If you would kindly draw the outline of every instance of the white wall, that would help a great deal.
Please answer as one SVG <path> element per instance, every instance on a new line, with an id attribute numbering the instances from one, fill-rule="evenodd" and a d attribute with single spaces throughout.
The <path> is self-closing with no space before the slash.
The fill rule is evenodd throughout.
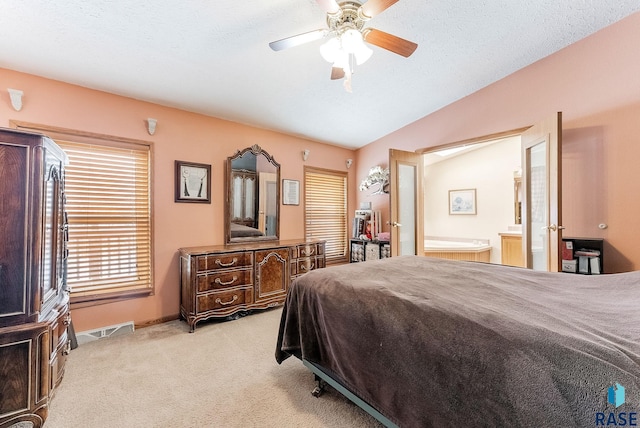
<path id="1" fill-rule="evenodd" d="M 425 180 L 424 184 L 425 194 L 425 236 L 433 236 L 478 239 L 489 239 L 492 247 L 491 256 L 491 263 L 500 263 L 501 258 L 499 233 L 507 231 L 507 227 L 514 224 L 514 190 L 513 171 L 520 166 L 520 137 L 513 137 L 445 160 L 425 167 Z M 451 190 L 476 188 L 477 215 L 449 215 L 448 204 L 448 192 Z"/>

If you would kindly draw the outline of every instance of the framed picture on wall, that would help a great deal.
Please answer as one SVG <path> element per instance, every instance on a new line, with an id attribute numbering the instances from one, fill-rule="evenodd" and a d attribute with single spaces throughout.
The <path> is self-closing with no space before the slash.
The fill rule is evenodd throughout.
<path id="1" fill-rule="evenodd" d="M 458 190 L 449 190 L 449 215 L 473 215 L 477 214 L 476 207 L 476 189 L 462 189 Z"/>
<path id="2" fill-rule="evenodd" d="M 175 160 L 175 202 L 211 203 L 211 196 L 210 192 L 211 184 L 211 165 Z"/>
<path id="3" fill-rule="evenodd" d="M 283 189 L 282 192 L 282 201 L 283 205 L 299 205 L 299 181 L 293 180 L 283 179 L 282 184 Z"/>

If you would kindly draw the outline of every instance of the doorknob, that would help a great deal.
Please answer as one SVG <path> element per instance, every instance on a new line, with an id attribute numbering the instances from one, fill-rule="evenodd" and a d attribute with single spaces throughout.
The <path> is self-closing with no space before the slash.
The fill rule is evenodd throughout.
<path id="1" fill-rule="evenodd" d="M 566 228 L 563 226 L 557 226 L 554 224 L 552 224 L 548 226 L 544 226 L 540 229 L 545 230 L 549 230 L 554 232 L 558 230 L 562 230 Z"/>
<path id="2" fill-rule="evenodd" d="M 400 227 L 403 226 L 399 223 L 395 222 L 392 222 L 389 224 L 393 227 Z"/>

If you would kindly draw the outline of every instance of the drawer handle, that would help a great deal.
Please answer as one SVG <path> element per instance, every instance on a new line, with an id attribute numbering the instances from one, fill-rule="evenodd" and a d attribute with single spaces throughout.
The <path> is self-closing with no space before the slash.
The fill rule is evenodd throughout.
<path id="1" fill-rule="evenodd" d="M 218 259 L 216 259 L 215 263 L 220 266 L 223 267 L 229 267 L 234 265 L 237 263 L 238 259 L 234 257 L 232 261 L 229 263 L 224 263 L 222 262 Z"/>
<path id="2" fill-rule="evenodd" d="M 307 270 L 307 266 L 306 265 L 302 265 L 301 268 L 301 270 Z M 314 263 L 311 263 L 309 270 L 313 270 L 314 268 Z"/>
<path id="3" fill-rule="evenodd" d="M 225 286 L 228 285 L 233 284 L 238 278 L 238 277 L 234 275 L 232 279 L 230 281 L 226 282 L 222 282 L 220 278 L 216 278 L 214 282 L 217 284 Z"/>
<path id="4" fill-rule="evenodd" d="M 311 249 L 310 252 L 307 253 L 307 251 L 303 249 L 301 252 L 303 256 L 309 256 L 314 255 L 315 251 L 315 249 Z"/>
<path id="5" fill-rule="evenodd" d="M 236 301 L 238 298 L 238 296 L 237 295 L 233 295 L 233 297 L 230 301 L 226 302 L 222 302 L 220 298 L 216 298 L 215 303 L 222 305 L 229 305 Z"/>
<path id="6" fill-rule="evenodd" d="M 69 313 L 65 318 L 64 317 L 63 323 L 65 326 L 69 326 L 71 323 L 71 317 Z"/>

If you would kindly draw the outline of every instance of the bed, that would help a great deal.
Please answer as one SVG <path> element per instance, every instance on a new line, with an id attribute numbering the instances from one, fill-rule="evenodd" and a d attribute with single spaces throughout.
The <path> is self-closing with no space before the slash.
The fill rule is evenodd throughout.
<path id="1" fill-rule="evenodd" d="M 596 418 L 622 412 L 640 412 L 640 272 L 592 276 L 539 272 L 514 267 L 412 256 L 394 258 L 337 266 L 310 272 L 298 278 L 291 284 L 283 310 L 275 356 L 279 363 L 291 356 L 299 357 L 314 373 L 349 393 L 385 425 L 407 427 L 484 426 L 527 426 L 546 427 L 595 426 Z M 607 401 L 610 388 L 617 388 L 616 383 L 627 389 L 626 402 L 617 409 Z"/>
<path id="2" fill-rule="evenodd" d="M 234 223 L 230 223 L 230 228 L 231 238 L 259 237 L 264 235 L 260 230 L 249 226 Z"/>

